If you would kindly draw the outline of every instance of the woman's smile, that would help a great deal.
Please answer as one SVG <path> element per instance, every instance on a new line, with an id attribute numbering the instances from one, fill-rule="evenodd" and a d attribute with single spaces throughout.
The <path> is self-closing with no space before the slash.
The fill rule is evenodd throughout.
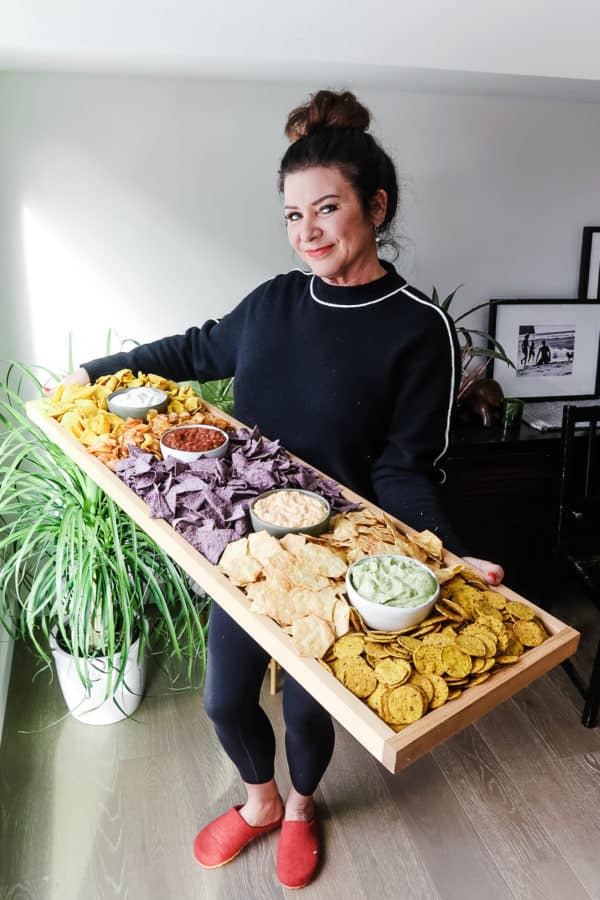
<path id="1" fill-rule="evenodd" d="M 313 258 L 319 258 L 323 256 L 327 253 L 333 248 L 332 244 L 315 249 L 311 249 L 306 251 L 307 255 Z"/>

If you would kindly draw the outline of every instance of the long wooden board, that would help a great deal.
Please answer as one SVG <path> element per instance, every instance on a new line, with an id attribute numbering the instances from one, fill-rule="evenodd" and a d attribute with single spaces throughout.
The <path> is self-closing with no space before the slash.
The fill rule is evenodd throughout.
<path id="1" fill-rule="evenodd" d="M 520 660 L 480 685 L 468 688 L 460 697 L 431 712 L 399 733 L 394 731 L 315 660 L 297 656 L 293 648 L 291 638 L 270 619 L 254 613 L 246 596 L 196 550 L 167 521 L 151 518 L 148 506 L 107 467 L 88 452 L 67 429 L 45 415 L 38 400 L 26 404 L 28 417 L 97 484 L 205 590 L 250 635 L 343 726 L 391 772 L 399 771 L 452 735 L 458 732 L 574 653 L 580 640 L 578 632 L 531 603 L 550 636 L 543 644 L 526 652 Z M 344 495 L 379 512 L 378 508 L 347 489 L 343 489 Z M 229 420 L 234 427 L 244 427 L 241 423 L 207 404 L 212 412 Z M 503 585 L 496 589 L 511 599 L 523 599 Z M 459 559 L 447 551 L 444 559 L 449 565 Z M 405 523 L 395 520 L 402 530 L 413 532 Z"/>

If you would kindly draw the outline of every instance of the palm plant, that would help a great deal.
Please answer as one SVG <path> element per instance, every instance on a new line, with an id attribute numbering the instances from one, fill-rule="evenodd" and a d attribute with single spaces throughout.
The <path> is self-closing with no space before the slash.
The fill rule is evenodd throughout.
<path id="1" fill-rule="evenodd" d="M 514 364 L 508 356 L 500 343 L 493 338 L 487 332 L 458 325 L 460 321 L 465 319 L 477 310 L 487 307 L 495 301 L 487 301 L 475 306 L 453 319 L 461 347 L 462 379 L 457 398 L 459 401 L 473 384 L 483 373 L 493 358 L 501 360 L 509 366 L 515 368 Z M 432 302 L 450 315 L 449 309 L 456 293 L 463 285 L 461 284 L 442 301 L 436 288 L 432 288 Z M 483 346 L 476 345 L 476 339 L 484 342 Z"/>
<path id="2" fill-rule="evenodd" d="M 105 656 L 108 675 L 107 695 L 123 682 L 127 652 L 139 640 L 138 659 L 147 650 L 167 653 L 168 658 L 182 662 L 188 678 L 204 676 L 206 615 L 210 599 L 191 592 L 187 575 L 127 515 L 27 418 L 20 391 L 23 385 L 42 396 L 43 385 L 31 369 L 12 363 L 0 388 L 0 621 L 13 637 L 28 638 L 41 659 L 50 665 L 49 639 L 54 630 L 59 644 L 73 656 L 81 682 L 89 688 L 95 658 Z"/>

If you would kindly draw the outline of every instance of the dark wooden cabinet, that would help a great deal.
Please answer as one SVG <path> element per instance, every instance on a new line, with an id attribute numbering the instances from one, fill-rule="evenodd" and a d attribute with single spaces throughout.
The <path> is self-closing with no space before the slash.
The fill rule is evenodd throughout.
<path id="1" fill-rule="evenodd" d="M 471 554 L 500 563 L 505 567 L 507 584 L 543 606 L 552 559 L 552 548 L 560 481 L 560 433 L 540 433 L 523 424 L 517 436 L 503 440 L 500 428 L 487 429 L 477 426 L 458 426 L 453 433 L 449 453 L 444 463 L 447 479 L 443 488 L 449 513 Z"/>

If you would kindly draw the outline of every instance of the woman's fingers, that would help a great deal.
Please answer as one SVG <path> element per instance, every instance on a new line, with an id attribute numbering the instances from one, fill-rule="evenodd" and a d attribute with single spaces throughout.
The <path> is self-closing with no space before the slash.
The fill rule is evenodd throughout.
<path id="1" fill-rule="evenodd" d="M 464 557 L 465 562 L 481 573 L 483 578 L 487 584 L 494 585 L 501 583 L 504 577 L 504 571 L 502 566 L 487 560 L 470 557 Z"/>
<path id="2" fill-rule="evenodd" d="M 81 367 L 65 376 L 61 382 L 64 385 L 74 384 L 81 385 L 86 385 L 91 381 L 85 368 Z"/>

